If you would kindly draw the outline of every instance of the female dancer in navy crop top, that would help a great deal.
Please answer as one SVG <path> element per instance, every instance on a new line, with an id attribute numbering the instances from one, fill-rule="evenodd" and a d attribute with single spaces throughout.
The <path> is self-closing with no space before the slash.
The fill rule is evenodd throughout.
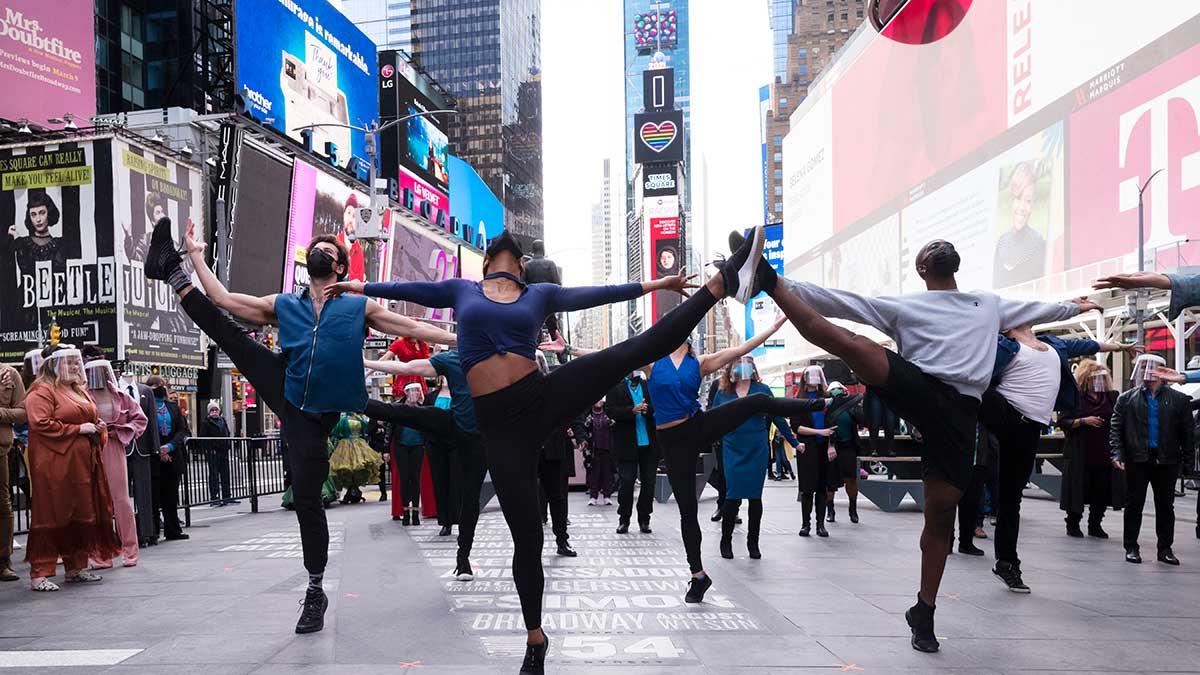
<path id="1" fill-rule="evenodd" d="M 485 280 L 478 282 L 456 279 L 439 282 L 339 283 L 329 293 L 356 292 L 438 308 L 451 307 L 456 311 L 458 349 L 474 401 L 478 425 L 486 440 L 489 467 L 500 504 L 514 541 L 513 573 L 529 637 L 523 672 L 542 673 L 548 641 L 541 627 L 543 580 L 541 561 L 543 534 L 537 498 L 537 463 L 541 445 L 551 431 L 589 408 L 628 373 L 664 355 L 682 342 L 718 299 L 728 295 L 744 302 L 758 290 L 753 287 L 757 263 L 764 239 L 756 235 L 721 265 L 721 272 L 644 333 L 609 348 L 571 361 L 545 376 L 539 372 L 534 357 L 540 328 L 548 314 L 628 300 L 656 290 L 681 291 L 695 286 L 682 274 L 644 283 L 602 287 L 564 288 L 549 284 L 523 284 L 522 250 L 506 231 L 490 244 L 484 260 Z"/>
<path id="2" fill-rule="evenodd" d="M 761 345 L 784 324 L 786 317 L 779 317 L 770 329 L 740 345 L 697 357 L 692 350 L 690 343 L 682 342 L 673 352 L 662 357 L 652 365 L 648 381 L 649 397 L 654 407 L 657 436 L 667 467 L 667 475 L 679 509 L 681 532 L 692 577 L 684 600 L 691 603 L 700 602 L 713 581 L 703 569 L 700 555 L 701 531 L 697 518 L 698 500 L 696 489 L 696 459 L 709 445 L 740 426 L 753 416 L 761 414 L 784 417 L 826 408 L 829 402 L 824 399 L 814 401 L 772 397 L 765 394 L 751 394 L 704 411 L 700 411 L 699 390 L 703 377 L 715 372 Z"/>

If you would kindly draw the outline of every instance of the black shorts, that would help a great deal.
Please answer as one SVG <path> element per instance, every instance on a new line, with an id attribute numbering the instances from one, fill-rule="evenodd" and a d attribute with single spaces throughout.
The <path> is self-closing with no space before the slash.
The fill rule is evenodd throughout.
<path id="1" fill-rule="evenodd" d="M 870 387 L 896 414 L 918 429 L 922 437 L 921 452 L 923 475 L 940 477 L 964 492 L 971 482 L 979 405 L 979 400 L 963 394 L 944 382 L 927 374 L 899 355 L 889 350 L 887 354 L 889 369 L 888 381 L 883 385 Z"/>

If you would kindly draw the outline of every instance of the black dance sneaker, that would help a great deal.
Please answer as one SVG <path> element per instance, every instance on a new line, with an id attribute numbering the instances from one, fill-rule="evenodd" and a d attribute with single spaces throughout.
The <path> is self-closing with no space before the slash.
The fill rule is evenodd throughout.
<path id="1" fill-rule="evenodd" d="M 616 530 L 616 534 L 627 534 L 629 530 L 630 523 L 626 521 L 620 521 L 618 527 Z"/>
<path id="2" fill-rule="evenodd" d="M 1158 561 L 1169 565 L 1177 566 L 1181 564 L 1179 559 L 1175 555 L 1170 547 L 1168 547 L 1158 551 L 1157 558 Z"/>
<path id="3" fill-rule="evenodd" d="M 862 394 L 853 394 L 829 400 L 833 401 L 827 405 L 824 413 L 827 419 L 834 420 L 843 412 L 851 409 L 859 404 L 864 398 Z"/>
<path id="4" fill-rule="evenodd" d="M 578 553 L 566 542 L 560 542 L 557 546 L 557 555 L 565 557 L 577 557 Z"/>
<path id="5" fill-rule="evenodd" d="M 992 573 L 1004 582 L 1011 592 L 1025 594 L 1031 593 L 1031 589 L 1023 582 L 1019 566 L 1006 561 L 997 561 Z"/>
<path id="6" fill-rule="evenodd" d="M 912 633 L 911 644 L 913 649 L 927 653 L 933 653 L 939 651 L 940 645 L 934 633 L 934 617 L 935 607 L 927 605 L 918 597 L 917 603 L 905 612 L 905 617 Z"/>
<path id="7" fill-rule="evenodd" d="M 473 571 L 469 561 L 469 559 L 459 560 L 454 571 L 454 578 L 459 581 L 470 581 L 474 579 Z"/>
<path id="8" fill-rule="evenodd" d="M 685 597 L 685 602 L 690 603 L 699 603 L 703 601 L 705 593 L 712 585 L 711 577 L 705 573 L 700 577 L 691 577 Z"/>
<path id="9" fill-rule="evenodd" d="M 328 599 L 323 590 L 310 588 L 307 592 L 302 604 L 301 616 L 295 628 L 296 634 L 306 634 L 321 631 L 324 625 L 323 617 L 328 606 Z"/>
<path id="10" fill-rule="evenodd" d="M 544 673 L 544 668 L 546 656 L 550 645 L 550 641 L 543 628 L 542 633 L 544 640 L 541 644 L 528 644 L 520 673 L 539 674 Z"/>
<path id="11" fill-rule="evenodd" d="M 165 217 L 158 220 L 154 227 L 149 248 L 144 261 L 144 273 L 147 279 L 166 281 L 174 271 L 182 265 L 182 257 L 173 238 L 170 219 Z"/>
<path id="12" fill-rule="evenodd" d="M 748 240 L 736 231 L 730 233 L 729 240 L 731 255 L 720 264 L 726 296 L 745 304 L 764 287 L 759 276 L 759 269 L 763 267 L 770 268 L 764 262 L 762 255 L 765 239 L 764 227 L 759 226 L 751 229 L 751 235 Z"/>

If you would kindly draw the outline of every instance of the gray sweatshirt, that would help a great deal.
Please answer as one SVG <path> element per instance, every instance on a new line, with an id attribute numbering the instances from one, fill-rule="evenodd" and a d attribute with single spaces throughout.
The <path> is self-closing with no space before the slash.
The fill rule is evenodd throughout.
<path id="1" fill-rule="evenodd" d="M 867 297 L 851 292 L 824 288 L 810 283 L 781 278 L 784 287 L 825 317 L 854 321 L 874 327 L 894 340 L 901 356 L 926 373 L 952 386 L 962 394 L 980 399 L 992 376 L 997 348 L 997 333 L 1005 329 L 1066 319 L 1079 314 L 1079 306 L 1073 302 L 1050 303 L 1004 299 L 988 292 L 927 291 L 899 296 Z"/>

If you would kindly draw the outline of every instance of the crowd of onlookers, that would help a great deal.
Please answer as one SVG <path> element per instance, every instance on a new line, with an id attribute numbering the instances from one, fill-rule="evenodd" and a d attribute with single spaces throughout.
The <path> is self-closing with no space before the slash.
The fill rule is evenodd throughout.
<path id="1" fill-rule="evenodd" d="M 184 470 L 186 443 L 191 434 L 186 408 L 180 406 L 164 378 L 154 375 L 140 383 L 131 375 L 118 376 L 102 350 L 92 344 L 80 349 L 62 343 L 27 353 L 21 371 L 0 364 L 0 582 L 19 579 L 13 569 L 13 484 L 29 506 L 29 533 L 25 546 L 33 591 L 56 591 L 60 587 L 52 581 L 61 559 L 67 583 L 92 583 L 102 580 L 95 570 L 111 568 L 116 557 L 127 567 L 138 565 L 139 549 L 165 541 L 186 540 L 178 514 L 179 483 Z M 219 406 L 201 426 L 202 433 L 214 431 L 203 424 L 221 425 L 211 418 L 219 415 Z M 224 488 L 228 496 L 228 468 Z"/>

